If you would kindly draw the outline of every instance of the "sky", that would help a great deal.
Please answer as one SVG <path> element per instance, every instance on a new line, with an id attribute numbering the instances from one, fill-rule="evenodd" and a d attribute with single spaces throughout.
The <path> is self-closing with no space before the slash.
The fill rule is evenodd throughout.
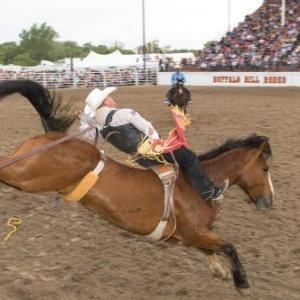
<path id="1" fill-rule="evenodd" d="M 111 47 L 115 41 L 122 42 L 126 48 L 134 49 L 143 43 L 142 16 L 142 0 L 24 0 L 7 0 L 1 12 L 0 25 L 0 43 L 11 41 L 19 42 L 19 35 L 23 29 L 28 30 L 34 23 L 39 24 L 45 22 L 59 33 L 59 41 L 74 41 L 81 45 L 90 42 L 95 45 L 104 44 Z M 264 0 L 145 0 L 145 34 L 146 42 L 156 39 L 161 47 L 170 46 L 177 49 L 201 49 L 205 42 L 221 38 L 226 32 L 228 28 L 228 3 L 231 2 L 230 24 L 232 28 L 243 21 L 246 15 L 252 13 L 262 4 Z"/>

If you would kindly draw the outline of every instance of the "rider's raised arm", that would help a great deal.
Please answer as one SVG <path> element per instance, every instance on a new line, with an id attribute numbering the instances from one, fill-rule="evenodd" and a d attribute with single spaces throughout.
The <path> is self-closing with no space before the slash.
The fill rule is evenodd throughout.
<path id="1" fill-rule="evenodd" d="M 91 124 L 89 124 L 89 120 L 87 119 L 91 118 L 93 120 L 94 115 L 95 117 L 95 113 L 87 104 L 84 108 L 83 112 L 80 115 L 79 113 L 80 123 L 79 130 L 82 132 L 84 132 L 83 136 L 89 140 L 93 140 L 94 142 L 96 135 L 96 131 L 94 130 L 89 130 L 87 131 L 85 130 L 91 126 Z"/>

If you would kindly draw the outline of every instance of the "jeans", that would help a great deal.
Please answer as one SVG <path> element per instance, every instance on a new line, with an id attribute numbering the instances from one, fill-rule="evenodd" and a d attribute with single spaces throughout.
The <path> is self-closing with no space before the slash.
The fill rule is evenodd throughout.
<path id="1" fill-rule="evenodd" d="M 202 198 L 206 199 L 211 197 L 217 187 L 215 185 L 206 175 L 196 154 L 192 151 L 184 147 L 174 150 L 173 154 L 180 168 L 195 190 L 199 193 Z M 151 160 L 141 156 L 136 161 L 137 163 L 146 168 L 151 168 L 159 164 L 159 161 Z M 170 163 L 175 163 L 173 158 L 170 153 L 166 153 L 162 155 L 161 154 L 160 159 L 164 159 Z"/>

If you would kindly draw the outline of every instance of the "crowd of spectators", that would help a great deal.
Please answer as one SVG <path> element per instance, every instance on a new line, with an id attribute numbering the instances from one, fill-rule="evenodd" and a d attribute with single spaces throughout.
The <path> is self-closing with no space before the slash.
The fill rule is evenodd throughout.
<path id="1" fill-rule="evenodd" d="M 107 86 L 133 85 L 156 84 L 157 78 L 157 74 L 156 69 L 142 69 L 133 67 L 123 68 L 115 68 L 97 69 L 86 69 L 73 71 L 73 72 L 65 70 L 57 71 L 32 71 L 24 70 L 20 72 L 14 71 L 0 70 L 0 80 L 21 79 L 28 79 L 36 81 L 42 84 L 43 86 L 51 88 L 59 88 L 82 87 L 98 86 L 102 87 Z"/>
<path id="2" fill-rule="evenodd" d="M 300 71 L 300 0 L 286 0 L 285 26 L 281 27 L 281 0 L 265 0 L 264 4 L 252 15 L 246 16 L 245 21 L 241 23 L 218 42 L 213 42 L 201 51 L 200 50 L 195 63 L 198 70 L 207 71 Z"/>

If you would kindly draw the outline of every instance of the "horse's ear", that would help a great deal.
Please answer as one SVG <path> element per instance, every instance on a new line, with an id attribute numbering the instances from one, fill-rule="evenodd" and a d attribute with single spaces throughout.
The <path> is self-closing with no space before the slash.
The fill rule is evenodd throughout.
<path id="1" fill-rule="evenodd" d="M 266 140 L 261 144 L 259 148 L 260 148 L 261 157 L 266 161 L 268 158 L 272 156 L 272 152 L 271 147 L 269 143 L 269 139 Z"/>

